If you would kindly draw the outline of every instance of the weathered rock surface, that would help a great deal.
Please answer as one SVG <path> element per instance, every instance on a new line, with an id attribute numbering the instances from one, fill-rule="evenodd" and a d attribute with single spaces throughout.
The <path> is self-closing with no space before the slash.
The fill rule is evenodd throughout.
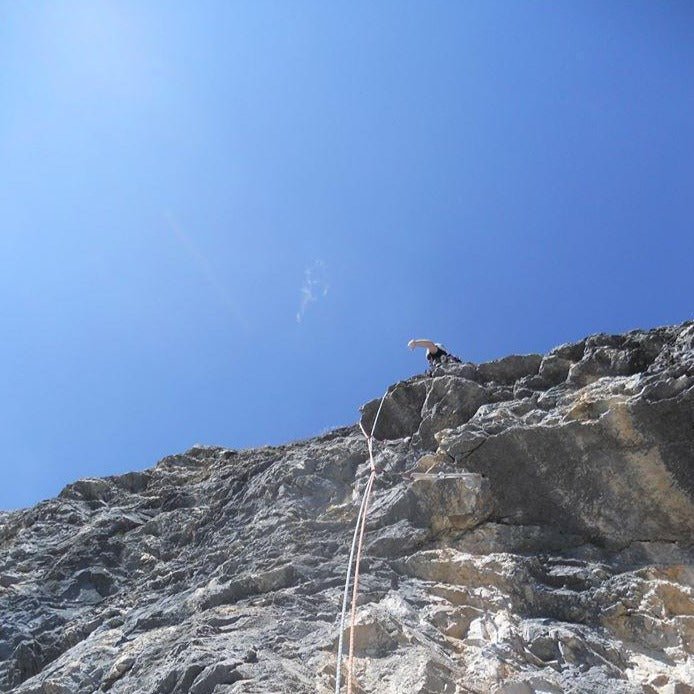
<path id="1" fill-rule="evenodd" d="M 386 693 L 694 693 L 694 322 L 620 335 L 596 335 L 541 355 L 514 356 L 484 364 L 453 364 L 391 387 L 376 428 L 378 474 L 366 537 L 356 635 L 358 691 Z M 0 691 L 39 694 L 121 693 L 202 694 L 334 691 L 336 631 L 351 534 L 369 469 L 366 442 L 356 426 L 290 445 L 238 451 L 203 446 L 165 459 L 148 471 L 72 483 L 56 498 L 26 510 L 0 514 Z M 368 429 L 379 405 L 377 399 L 363 407 L 362 422 Z"/>

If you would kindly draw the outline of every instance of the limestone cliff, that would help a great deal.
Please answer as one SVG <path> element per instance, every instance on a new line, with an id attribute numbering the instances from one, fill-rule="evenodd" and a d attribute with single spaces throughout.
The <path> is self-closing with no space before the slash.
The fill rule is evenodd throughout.
<path id="1" fill-rule="evenodd" d="M 596 335 L 541 355 L 511 356 L 491 363 L 451 365 L 391 387 L 376 427 L 378 476 L 367 531 L 356 642 L 358 692 L 433 693 L 633 692 L 684 694 L 694 690 L 694 323 L 620 335 Z M 352 531 L 368 469 L 366 442 L 356 425 L 290 445 L 239 451 L 201 446 L 165 459 L 151 469 L 110 478 L 82 480 L 66 487 L 58 497 L 26 510 L 0 514 L 0 691 L 21 693 L 72 694 L 106 691 L 118 694 L 333 692 L 337 620 Z M 363 406 L 364 425 L 372 424 L 378 400 Z"/>

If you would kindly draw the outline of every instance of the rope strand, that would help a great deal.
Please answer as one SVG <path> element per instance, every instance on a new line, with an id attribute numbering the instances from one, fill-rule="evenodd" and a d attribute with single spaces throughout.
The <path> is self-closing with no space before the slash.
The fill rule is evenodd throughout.
<path id="1" fill-rule="evenodd" d="M 358 516 L 354 532 L 344 590 L 339 632 L 336 677 L 336 686 L 335 693 L 339 694 L 340 689 L 341 671 L 341 664 L 343 644 L 344 623 L 346 615 L 352 567 L 352 559 L 354 555 L 357 543 L 358 535 L 367 496 L 363 495 Z"/>
<path id="2" fill-rule="evenodd" d="M 350 625 L 350 640 L 348 664 L 347 693 L 351 694 L 353 674 L 354 629 L 356 616 L 356 600 L 358 593 L 359 568 L 369 500 L 375 477 L 377 473 L 373 455 L 373 444 L 376 427 L 388 391 L 386 391 L 381 399 L 370 434 L 367 433 L 360 421 L 359 425 L 367 443 L 371 472 L 364 491 L 355 527 L 346 577 L 340 621 L 340 629 L 338 639 L 338 649 L 336 663 L 335 694 L 340 694 L 341 680 L 341 666 L 343 650 L 343 638 L 349 588 L 353 564 L 355 568 L 355 573 L 352 598 L 352 605 Z M 355 549 L 357 550 L 356 561 L 354 559 Z"/>
<path id="3" fill-rule="evenodd" d="M 355 563 L 355 569 L 353 589 L 350 628 L 349 651 L 347 665 L 347 694 L 351 694 L 354 676 L 353 672 L 354 662 L 354 640 L 359 577 L 361 556 L 369 499 L 376 474 L 375 470 L 372 470 L 364 495 L 365 502 L 364 509 L 364 513 L 362 516 L 360 534 Z"/>

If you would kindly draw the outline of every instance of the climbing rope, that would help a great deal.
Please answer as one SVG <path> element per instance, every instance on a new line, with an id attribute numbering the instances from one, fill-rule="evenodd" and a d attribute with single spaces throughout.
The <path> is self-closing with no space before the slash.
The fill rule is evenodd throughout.
<path id="1" fill-rule="evenodd" d="M 357 554 L 355 562 L 355 572 L 353 588 L 350 627 L 349 652 L 347 663 L 347 694 L 351 694 L 352 690 L 353 680 L 354 650 L 354 641 L 359 575 L 361 556 L 369 499 L 376 473 L 372 469 L 367 485 L 364 496 L 365 499 L 364 512 L 362 516 L 359 540 L 357 548 Z"/>
<path id="2" fill-rule="evenodd" d="M 338 640 L 337 666 L 336 673 L 336 694 L 340 693 L 341 666 L 343 643 L 344 622 L 346 614 L 353 559 L 357 543 L 359 526 L 362 518 L 366 500 L 365 493 L 362 498 L 361 504 L 353 537 L 343 597 Z"/>
<path id="3" fill-rule="evenodd" d="M 377 473 L 373 455 L 374 432 L 388 391 L 387 390 L 382 397 L 369 435 L 361 423 L 359 425 L 367 443 L 371 471 L 362 498 L 353 537 L 350 554 L 344 590 L 339 631 L 336 667 L 335 694 L 340 694 L 341 680 L 341 667 L 343 651 L 343 637 L 352 568 L 354 566 L 354 578 L 350 624 L 349 654 L 347 664 L 347 694 L 352 693 L 353 673 L 354 631 L 356 616 L 356 602 L 358 593 L 359 571 L 364 534 L 369 501 L 374 481 Z"/>

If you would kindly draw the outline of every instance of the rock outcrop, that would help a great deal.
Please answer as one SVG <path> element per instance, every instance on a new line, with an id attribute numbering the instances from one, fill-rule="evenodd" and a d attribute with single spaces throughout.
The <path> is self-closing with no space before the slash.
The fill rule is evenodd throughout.
<path id="1" fill-rule="evenodd" d="M 485 364 L 451 364 L 389 388 L 376 428 L 378 473 L 366 535 L 356 633 L 356 691 L 386 693 L 605 693 L 694 694 L 694 322 L 620 335 L 596 335 L 541 355 L 512 356 Z M 352 530 L 369 470 L 367 445 L 357 425 L 284 446 L 238 451 L 201 446 L 163 460 L 151 469 L 111 478 L 82 480 L 66 487 L 57 498 L 22 511 L 0 514 L 0 691 L 21 694 L 129 694 L 334 692 L 338 616 Z M 362 424 L 372 426 L 379 400 L 363 406 Z"/>

